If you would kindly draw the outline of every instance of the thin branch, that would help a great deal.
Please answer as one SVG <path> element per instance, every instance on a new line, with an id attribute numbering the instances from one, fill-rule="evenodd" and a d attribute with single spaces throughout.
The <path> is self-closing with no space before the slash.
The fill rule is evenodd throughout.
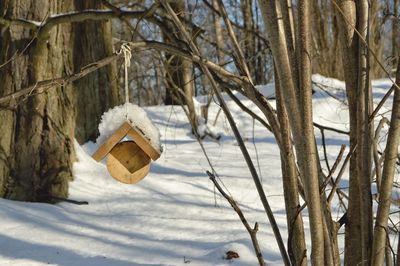
<path id="1" fill-rule="evenodd" d="M 327 156 L 326 143 L 325 138 L 324 129 L 322 129 L 320 128 L 322 142 L 324 157 L 328 172 L 331 172 L 331 167 L 330 169 L 329 161 Z"/>
<path id="2" fill-rule="evenodd" d="M 333 182 L 331 182 L 333 175 L 337 168 L 337 167 L 342 159 L 344 151 L 345 151 L 346 146 L 344 145 L 342 145 L 338 155 L 332 168 L 329 172 L 328 176 L 323 183 L 320 188 L 320 192 L 321 194 L 324 192 L 327 185 L 330 181 L 332 184 L 333 187 L 335 183 Z"/>
<path id="3" fill-rule="evenodd" d="M 373 112 L 369 117 L 368 122 L 370 123 L 375 117 L 379 111 L 386 101 L 391 95 L 395 89 L 397 85 L 393 84 L 387 93 L 386 93 Z"/>
<path id="4" fill-rule="evenodd" d="M 357 147 L 357 145 L 355 145 L 352 150 L 350 150 L 345 159 L 340 170 L 339 171 L 338 175 L 335 181 L 331 191 L 327 199 L 328 204 L 330 203 L 333 198 L 333 196 L 336 192 L 338 189 L 338 188 L 341 178 L 345 171 L 345 169 L 350 159 Z"/>
<path id="5" fill-rule="evenodd" d="M 381 171 L 381 163 L 379 159 L 378 142 L 380 132 L 383 127 L 385 123 L 389 125 L 389 120 L 385 117 L 383 117 L 380 121 L 375 131 L 375 135 L 373 139 L 373 159 L 375 166 L 375 170 L 374 172 L 376 176 L 376 180 L 378 195 L 380 190 L 381 176 L 382 178 Z M 373 179 L 373 175 L 372 174 L 371 180 Z"/>
<path id="6" fill-rule="evenodd" d="M 216 180 L 214 174 L 210 173 L 212 172 L 207 171 L 208 176 L 222 196 L 228 201 L 234 210 L 238 215 L 241 221 L 250 235 L 257 258 L 260 266 L 266 265 L 262 255 L 256 235 L 256 234 L 258 230 L 258 223 L 255 223 L 255 224 L 254 228 L 251 228 L 246 219 L 243 213 L 238 205 L 234 199 L 230 196 L 225 193 L 225 192 Z"/>
<path id="7" fill-rule="evenodd" d="M 259 122 L 266 128 L 271 132 L 272 132 L 272 130 L 271 128 L 266 121 L 265 121 L 255 113 L 245 106 L 232 92 L 229 88 L 226 88 L 225 91 L 230 97 L 242 110 L 248 114 L 253 118 Z"/>
<path id="8" fill-rule="evenodd" d="M 33 30 L 37 30 L 40 27 L 41 23 L 41 22 L 24 19 L 8 19 L 4 17 L 0 17 L 0 24 L 1 24 L 8 27 L 11 26 L 16 25 Z"/>
<path id="9" fill-rule="evenodd" d="M 60 86 L 64 86 L 69 83 L 77 80 L 109 64 L 118 59 L 121 55 L 114 54 L 114 55 L 107 57 L 96 62 L 88 65 L 82 68 L 80 72 L 70 75 L 64 77 L 46 80 L 40 81 L 28 87 L 15 92 L 4 96 L 0 98 L 0 106 L 4 107 L 12 105 L 17 104 L 19 99 L 24 96 L 28 97 L 35 94 L 42 93 L 54 87 Z"/>
<path id="10" fill-rule="evenodd" d="M 350 133 L 346 131 L 344 131 L 334 128 L 322 125 L 318 123 L 314 122 L 313 121 L 313 125 L 321 130 L 327 130 L 335 132 L 341 134 L 349 135 Z"/>
<path id="11" fill-rule="evenodd" d="M 347 105 L 346 101 L 340 98 L 328 91 L 325 87 L 328 87 L 320 83 L 312 81 L 312 84 L 318 87 L 319 88 L 328 95 L 334 99 L 338 101 Z"/>
<path id="12" fill-rule="evenodd" d="M 136 11 L 120 10 L 120 12 L 116 12 L 113 10 L 90 10 L 75 11 L 61 14 L 52 15 L 42 22 L 41 21 L 37 21 L 22 19 L 18 18 L 18 19 L 5 18 L 5 17 L 0 18 L 0 24 L 7 26 L 20 26 L 36 31 L 43 31 L 47 32 L 53 27 L 60 24 L 65 23 L 81 22 L 87 20 L 107 20 L 115 18 L 141 18 L 144 16 L 149 17 L 147 16 L 153 15 L 147 11 L 149 10 L 141 11 Z"/>

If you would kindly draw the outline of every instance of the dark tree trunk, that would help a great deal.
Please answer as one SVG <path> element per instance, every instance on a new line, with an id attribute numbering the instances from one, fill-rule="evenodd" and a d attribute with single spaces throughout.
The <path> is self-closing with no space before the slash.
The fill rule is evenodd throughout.
<path id="1" fill-rule="evenodd" d="M 73 128 L 75 116 L 73 104 L 74 98 L 71 86 L 67 85 L 52 89 L 47 92 L 30 97 L 24 101 L 19 103 L 18 107 L 8 110 L 0 109 L 0 128 L 1 132 L 0 145 L 0 192 L 2 197 L 19 200 L 36 201 L 51 201 L 51 195 L 65 197 L 68 193 L 68 183 L 72 178 L 71 168 L 74 155 L 73 140 Z M 15 91 L 41 80 L 62 76 L 70 72 L 68 67 L 71 63 L 71 47 L 73 47 L 70 24 L 53 27 L 49 33 L 31 42 L 33 36 L 30 30 L 15 26 L 0 28 L 0 66 L 16 53 L 24 52 L 0 68 L 0 96 Z M 0 4 L 0 15 L 12 18 L 22 18 L 39 21 L 43 21 L 47 15 L 73 10 L 73 0 L 48 1 L 28 0 L 12 1 L 2 0 Z"/>
<path id="2" fill-rule="evenodd" d="M 198 123 L 193 100 L 193 96 L 195 96 L 194 87 L 193 66 L 191 62 L 175 55 L 166 54 L 166 97 L 164 101 L 165 105 L 181 104 L 187 107 L 187 114 L 192 127 L 192 132 L 197 132 Z M 181 21 L 187 20 L 189 16 L 186 7 L 186 1 L 180 0 L 178 1 L 172 1 L 170 4 L 174 11 Z M 184 38 L 179 30 L 176 30 L 173 34 L 165 32 L 163 34 L 165 42 L 177 46 L 182 45 L 182 42 L 177 40 L 183 40 Z M 194 41 L 196 33 L 192 32 L 192 37 Z M 174 29 L 174 25 L 170 25 L 170 29 Z"/>
<path id="3" fill-rule="evenodd" d="M 121 102 L 118 91 L 116 63 L 112 63 L 104 68 L 90 74 L 74 83 L 77 95 L 76 109 L 77 113 L 76 121 L 75 136 L 79 143 L 83 143 L 90 140 L 95 141 L 98 135 L 98 126 L 101 116 L 105 111 Z M 74 51 L 80 51 L 74 54 L 74 65 L 77 70 L 88 64 L 109 56 L 113 53 L 112 42 L 111 21 L 85 21 L 73 24 L 73 29 L 76 36 L 74 46 Z M 74 0 L 75 4 L 77 10 L 94 9 L 102 9 L 101 1 L 93 0 Z"/>
<path id="4" fill-rule="evenodd" d="M 166 105 L 177 104 L 186 104 L 186 98 L 189 98 L 193 96 L 193 82 L 191 81 L 192 77 L 192 68 L 190 63 L 182 58 L 171 54 L 166 54 L 166 70 L 167 80 L 166 97 L 164 102 Z M 185 20 L 187 14 L 185 1 L 180 0 L 169 3 L 175 12 L 182 21 Z M 177 46 L 181 44 L 175 42 L 179 39 L 183 39 L 179 31 L 173 32 L 175 33 L 170 32 L 168 33 L 164 32 L 163 34 L 165 42 Z M 170 30 L 174 28 L 173 25 L 169 25 Z M 174 41 L 173 37 L 174 35 L 176 39 Z"/>
<path id="5" fill-rule="evenodd" d="M 392 23 L 392 27 L 391 46 L 391 54 L 394 58 L 398 56 L 399 54 L 398 48 L 399 46 L 398 42 L 399 36 L 399 23 L 398 19 L 399 13 L 398 8 L 399 10 L 399 0 L 393 0 L 393 16 L 391 21 Z"/>
<path id="6" fill-rule="evenodd" d="M 254 32 L 253 34 L 254 29 L 254 25 L 252 7 L 253 5 L 252 0 L 241 0 L 241 6 L 243 18 L 244 33 L 243 40 L 244 49 L 243 49 L 247 65 L 248 65 L 252 77 L 257 83 L 256 78 L 258 69 L 256 69 L 256 50 Z"/>

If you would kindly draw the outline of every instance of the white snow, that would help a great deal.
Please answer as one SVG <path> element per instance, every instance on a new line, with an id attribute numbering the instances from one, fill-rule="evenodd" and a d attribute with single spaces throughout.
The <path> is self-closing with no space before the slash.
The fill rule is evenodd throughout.
<path id="1" fill-rule="evenodd" d="M 231 207 L 216 191 L 205 173 L 210 168 L 197 142 L 190 133 L 190 127 L 181 106 L 166 106 L 148 107 L 143 110 L 130 105 L 128 114 L 135 125 L 144 127 L 149 136 L 156 131 L 149 125 L 153 123 L 159 128 L 164 151 L 160 159 L 154 162 L 147 177 L 135 185 L 122 184 L 110 177 L 104 164 L 95 162 L 90 156 L 101 145 L 102 141 L 125 121 L 125 106 L 119 107 L 103 116 L 100 128 L 102 137 L 95 143 L 88 143 L 82 146 L 76 145 L 78 160 L 74 165 L 75 180 L 70 184 L 70 199 L 88 201 L 90 205 L 76 205 L 64 202 L 54 205 L 35 203 L 17 202 L 0 199 L 0 265 L 40 266 L 45 265 L 189 265 L 252 266 L 257 264 L 249 235 Z M 258 238 L 265 261 L 271 265 L 282 265 L 278 248 L 249 172 L 224 116 L 220 114 L 215 128 L 224 135 L 219 142 L 206 138 L 203 143 L 224 187 L 238 202 L 250 224 L 259 223 Z M 228 105 L 232 111 L 251 155 L 261 176 L 264 188 L 285 242 L 288 234 L 285 215 L 281 176 L 279 151 L 271 133 L 251 118 L 232 102 L 228 100 Z M 346 104 L 327 95 L 325 91 L 315 87 L 314 100 L 314 119 L 324 125 L 348 130 L 348 118 Z M 327 152 L 332 166 L 342 143 L 348 145 L 348 136 L 326 131 Z M 391 84 L 386 80 L 373 82 L 376 103 Z M 338 87 L 324 89 L 340 97 L 342 88 L 337 81 L 319 77 L 325 84 L 332 84 Z M 334 220 L 340 218 L 343 212 L 335 201 L 332 207 Z M 229 261 L 225 259 L 225 253 L 230 250 L 237 252 L 240 258 Z M 209 123 L 213 123 L 219 107 L 212 102 Z M 316 129 L 319 151 L 322 157 L 321 138 Z M 346 173 L 341 184 L 344 189 L 349 185 Z M 304 213 L 305 226 L 308 231 L 307 209 Z M 340 248 L 343 249 L 343 237 L 339 236 Z M 391 99 L 384 107 L 390 110 Z M 249 101 L 243 101 L 246 106 L 253 106 Z M 392 216 L 396 223 L 399 214 Z M 391 113 L 381 113 L 389 118 Z M 157 139 L 158 130 L 152 138 Z M 399 191 L 395 190 L 393 195 L 399 195 Z M 393 246 L 398 241 L 393 237 Z"/>
<path id="2" fill-rule="evenodd" d="M 206 122 L 205 118 L 204 118 L 200 115 L 202 112 L 202 107 L 206 107 L 206 103 L 203 103 L 199 101 L 196 97 L 193 97 L 193 101 L 196 115 L 196 117 L 198 124 L 197 133 L 200 138 L 203 138 L 207 136 L 210 136 L 215 139 L 219 139 L 222 133 L 215 127 L 211 124 Z M 203 100 L 205 99 L 200 99 Z"/>
<path id="3" fill-rule="evenodd" d="M 257 85 L 255 86 L 257 90 L 261 92 L 265 97 L 270 98 L 275 98 L 275 83 L 268 83 L 270 84 L 262 85 Z"/>
<path id="4" fill-rule="evenodd" d="M 151 145 L 161 151 L 160 137 L 160 133 L 158 129 L 147 116 L 146 111 L 142 108 L 134 104 L 130 103 L 126 103 L 115 107 L 109 110 L 103 114 L 101 118 L 101 122 L 99 126 L 99 130 L 100 134 L 96 141 L 96 143 L 100 144 L 107 140 L 124 122 L 128 122 L 130 124 L 134 127 L 139 129 L 151 143 Z"/>

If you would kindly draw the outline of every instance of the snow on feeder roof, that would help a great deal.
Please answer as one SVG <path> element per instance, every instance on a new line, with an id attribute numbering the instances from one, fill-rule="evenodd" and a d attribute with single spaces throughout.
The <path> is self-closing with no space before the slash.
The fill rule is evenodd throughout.
<path id="1" fill-rule="evenodd" d="M 136 105 L 128 103 L 118 106 L 104 113 L 99 127 L 100 135 L 96 142 L 102 144 L 92 156 L 98 162 L 108 155 L 107 161 L 106 165 L 111 176 L 121 182 L 130 184 L 138 182 L 146 176 L 150 168 L 151 159 L 156 160 L 160 157 L 162 151 L 160 143 L 160 135 L 158 130 L 147 116 L 144 110 Z M 129 137 L 132 141 L 125 141 L 121 142 L 125 137 Z"/>

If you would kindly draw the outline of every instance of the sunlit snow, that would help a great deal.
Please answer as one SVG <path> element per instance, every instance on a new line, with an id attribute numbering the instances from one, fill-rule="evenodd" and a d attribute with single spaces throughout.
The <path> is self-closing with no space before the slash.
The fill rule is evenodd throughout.
<path id="1" fill-rule="evenodd" d="M 110 177 L 104 164 L 95 162 L 91 156 L 101 143 L 125 120 L 126 106 L 120 106 L 102 117 L 101 135 L 96 142 L 79 146 L 76 142 L 77 161 L 73 168 L 75 179 L 70 185 L 70 199 L 88 201 L 89 205 L 76 205 L 64 202 L 55 205 L 36 203 L 17 202 L 0 199 L 0 265 L 19 265 L 23 266 L 44 265 L 113 265 L 117 266 L 138 265 L 221 265 L 252 266 L 257 264 L 250 238 L 241 222 L 226 200 L 219 195 L 205 173 L 210 167 L 190 129 L 186 116 L 180 106 L 168 106 L 146 107 L 144 111 L 133 105 L 129 105 L 128 112 L 130 118 L 147 132 L 148 137 L 158 140 L 160 134 L 164 151 L 160 159 L 152 163 L 148 176 L 135 185 L 122 184 Z M 205 138 L 203 142 L 205 148 L 225 190 L 230 193 L 239 204 L 250 224 L 259 223 L 258 239 L 265 261 L 271 265 L 282 265 L 279 250 L 248 170 L 225 117 L 220 114 L 214 128 L 223 135 L 220 140 Z M 279 151 L 272 134 L 232 102 L 227 101 L 261 177 L 264 188 L 285 242 L 288 236 L 281 177 Z M 313 80 L 326 86 L 322 89 L 314 85 L 314 120 L 320 124 L 345 130 L 349 129 L 346 103 L 341 82 L 315 75 Z M 342 144 L 348 145 L 348 136 L 325 130 L 328 157 L 332 165 Z M 378 102 L 392 84 L 387 80 L 374 81 L 374 101 Z M 209 124 L 213 124 L 219 108 L 213 101 L 209 113 Z M 343 213 L 337 202 L 332 202 L 333 219 L 339 219 Z M 240 257 L 232 260 L 225 260 L 226 251 L 236 251 Z M 389 118 L 392 99 L 390 99 L 381 114 Z M 316 128 L 317 145 L 322 158 L 321 135 Z M 348 186 L 348 178 L 346 173 L 340 184 L 345 190 Z M 304 213 L 305 226 L 308 235 L 307 209 Z M 244 104 L 256 110 L 250 101 L 244 100 Z M 343 250 L 343 239 L 342 234 L 338 239 Z M 270 94 L 272 86 L 265 86 Z M 385 130 L 382 134 L 384 140 Z"/>

